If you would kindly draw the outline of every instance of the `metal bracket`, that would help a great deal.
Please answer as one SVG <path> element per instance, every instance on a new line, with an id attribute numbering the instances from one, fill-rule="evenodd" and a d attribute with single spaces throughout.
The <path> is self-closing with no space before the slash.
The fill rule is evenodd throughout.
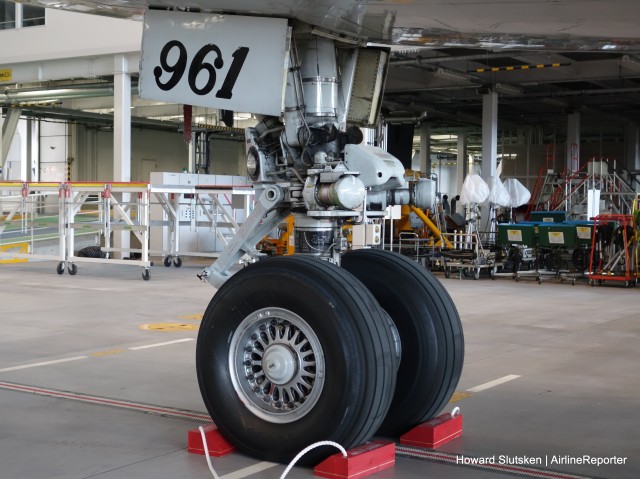
<path id="1" fill-rule="evenodd" d="M 290 214 L 289 206 L 282 206 L 285 196 L 284 189 L 277 185 L 271 185 L 264 191 L 256 201 L 254 210 L 240 227 L 236 234 L 219 258 L 209 267 L 205 269 L 198 277 L 203 281 L 207 281 L 218 289 L 230 276 L 230 268 L 241 260 L 246 253 L 253 258 L 257 258 L 261 255 L 255 248 L 256 243 Z"/>

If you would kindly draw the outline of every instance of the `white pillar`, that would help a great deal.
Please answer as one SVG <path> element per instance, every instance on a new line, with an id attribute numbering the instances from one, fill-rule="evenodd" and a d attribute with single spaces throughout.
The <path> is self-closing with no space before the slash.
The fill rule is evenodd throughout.
<path id="1" fill-rule="evenodd" d="M 114 181 L 131 182 L 131 78 L 127 58 L 123 55 L 115 55 L 114 60 L 114 172 L 113 177 Z M 114 236 L 114 247 L 124 249 L 130 248 L 130 231 L 115 231 Z M 128 194 L 123 194 L 122 202 L 129 202 Z M 129 253 L 123 253 L 119 256 L 129 256 Z"/>
<path id="2" fill-rule="evenodd" d="M 482 166 L 481 175 L 483 179 L 487 180 L 496 174 L 497 164 L 497 151 L 498 139 L 497 135 L 498 125 L 498 92 L 489 92 L 483 96 L 482 142 L 483 146 L 482 153 Z"/>
<path id="3" fill-rule="evenodd" d="M 430 139 L 431 131 L 430 127 L 427 123 L 423 122 L 420 125 L 420 171 L 426 178 L 430 177 L 431 173 L 431 162 Z"/>
<path id="4" fill-rule="evenodd" d="M 41 120 L 29 119 L 27 121 L 27 163 L 28 167 L 27 176 L 27 181 L 34 182 L 39 181 L 40 167 L 39 127 Z"/>
<path id="5" fill-rule="evenodd" d="M 566 167 L 567 172 L 574 172 L 578 171 L 580 167 L 579 163 L 580 153 L 580 112 L 568 114 L 567 133 Z"/>
<path id="6" fill-rule="evenodd" d="M 459 194 L 462 188 L 464 180 L 468 172 L 467 138 L 466 133 L 459 133 L 457 141 L 457 155 L 456 178 L 455 194 L 452 193 L 452 196 Z"/>
<path id="7" fill-rule="evenodd" d="M 498 138 L 497 134 L 498 126 L 498 92 L 489 92 L 483 96 L 482 142 L 483 143 L 481 176 L 487 182 L 491 177 L 496 175 L 497 165 L 497 154 Z M 487 232 L 490 228 L 490 216 L 487 208 L 483 208 L 478 223 L 478 228 L 480 232 Z"/>

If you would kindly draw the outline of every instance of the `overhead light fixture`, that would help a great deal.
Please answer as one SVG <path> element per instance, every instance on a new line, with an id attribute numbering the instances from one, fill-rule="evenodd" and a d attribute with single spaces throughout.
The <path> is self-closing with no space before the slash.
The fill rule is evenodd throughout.
<path id="1" fill-rule="evenodd" d="M 509 84 L 500 83 L 496 83 L 493 90 L 503 95 L 510 96 L 520 95 L 524 92 L 522 89 L 516 86 Z"/>
<path id="2" fill-rule="evenodd" d="M 466 74 L 448 68 L 438 67 L 433 73 L 435 76 L 446 79 L 461 82 L 472 82 L 476 81 L 476 78 Z"/>

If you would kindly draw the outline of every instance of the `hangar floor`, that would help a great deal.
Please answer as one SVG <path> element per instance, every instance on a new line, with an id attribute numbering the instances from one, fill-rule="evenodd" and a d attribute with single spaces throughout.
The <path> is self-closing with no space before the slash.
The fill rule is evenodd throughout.
<path id="1" fill-rule="evenodd" d="M 141 281 L 139 268 L 82 263 L 77 276 L 57 275 L 53 263 L 1 264 L 0 351 L 0 477 L 10 479 L 211 478 L 204 457 L 186 453 L 187 431 L 202 423 L 205 414 L 195 378 L 194 353 L 198 322 L 214 290 L 194 277 L 202 268 L 191 259 L 181 269 L 154 266 L 150 282 Z M 507 280 L 441 278 L 459 308 L 465 329 L 467 360 L 454 402 L 464 412 L 464 436 L 439 449 L 455 457 L 508 459 L 519 462 L 541 460 L 538 471 L 516 477 L 591 477 L 629 479 L 640 477 L 640 416 L 638 412 L 640 348 L 639 291 L 611 286 L 591 288 L 585 285 L 555 284 Z M 504 478 L 506 473 L 419 459 L 401 452 L 394 468 L 370 476 L 379 479 L 404 478 Z M 264 463 L 237 453 L 213 461 L 219 475 L 227 479 L 280 477 L 285 466 Z M 587 455 L 593 458 L 620 458 L 616 465 L 562 464 Z M 312 477 L 312 470 L 296 466 L 287 478 Z M 174 329 L 141 328 L 152 323 L 177 323 Z"/>

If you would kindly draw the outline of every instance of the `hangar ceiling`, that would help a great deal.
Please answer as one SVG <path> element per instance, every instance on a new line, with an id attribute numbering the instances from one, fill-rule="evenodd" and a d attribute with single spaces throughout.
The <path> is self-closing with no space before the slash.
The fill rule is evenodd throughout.
<path id="1" fill-rule="evenodd" d="M 567 115 L 574 112 L 581 113 L 581 134 L 585 141 L 624 141 L 624 131 L 628 124 L 640 122 L 640 55 L 606 52 L 502 51 L 456 48 L 435 49 L 393 50 L 391 58 L 382 110 L 385 119 L 390 122 L 411 122 L 426 121 L 436 133 L 467 131 L 471 136 L 480 134 L 483 95 L 491 90 L 499 92 L 499 130 L 505 133 L 534 127 L 541 136 L 551 137 L 559 144 L 566 133 Z M 75 87 L 82 95 L 71 94 L 52 105 L 42 107 L 40 102 L 23 106 L 24 113 L 32 116 L 69 118 L 79 121 L 102 124 L 111 123 L 112 92 L 111 77 L 77 81 Z M 180 110 L 176 105 L 165 105 L 136 101 L 133 105 L 134 126 L 175 129 L 181 125 Z M 236 126 L 244 127 L 245 123 L 239 120 Z M 212 111 L 204 111 L 202 115 L 212 115 Z M 39 85 L 40 88 L 49 88 L 53 85 Z M 30 99 L 26 91 L 22 98 Z"/>
<path id="2" fill-rule="evenodd" d="M 624 135 L 624 128 L 631 123 L 640 123 L 640 56 L 603 52 L 562 52 L 502 51 L 498 53 L 486 50 L 450 48 L 448 49 L 398 51 L 393 53 L 388 76 L 383 111 L 388 121 L 402 121 L 421 116 L 436 129 L 475 127 L 481 126 L 483 94 L 491 90 L 499 92 L 499 128 L 504 131 L 533 127 L 540 128 L 544 135 L 555 135 L 561 139 L 566 133 L 567 115 L 576 112 L 581 113 L 581 130 L 583 138 L 603 140 L 619 138 Z"/>

